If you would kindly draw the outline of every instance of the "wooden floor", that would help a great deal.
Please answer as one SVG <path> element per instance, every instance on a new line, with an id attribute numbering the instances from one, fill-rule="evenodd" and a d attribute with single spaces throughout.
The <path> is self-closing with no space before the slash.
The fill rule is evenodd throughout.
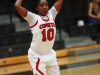
<path id="1" fill-rule="evenodd" d="M 69 64 L 71 64 L 83 62 L 89 61 L 96 60 L 100 58 L 100 53 L 92 53 L 94 54 L 89 54 L 85 55 L 77 56 L 66 57 L 58 58 L 59 66 L 65 65 L 65 66 Z M 92 64 L 89 68 L 89 70 L 88 68 L 87 70 L 88 66 L 81 67 L 75 68 L 77 69 L 73 68 L 69 69 L 61 70 L 61 75 L 65 75 L 63 74 L 68 75 L 93 75 L 93 74 L 86 74 L 88 70 L 90 72 L 88 73 L 94 72 L 98 72 L 100 74 L 99 70 L 100 72 L 100 64 L 97 65 L 99 66 L 93 65 Z M 5 74 L 3 75 L 7 74 L 5 75 L 10 74 L 22 72 L 30 71 L 30 67 L 29 63 L 24 63 L 22 64 L 18 64 L 9 66 L 1 67 L 0 68 L 0 75 L 1 75 Z M 86 70 L 87 68 L 86 73 L 83 72 L 85 72 L 85 68 Z M 98 75 L 99 74 L 95 74 L 94 75 Z M 74 74 L 75 71 L 76 74 Z"/>
<path id="2" fill-rule="evenodd" d="M 99 60 L 100 58 L 100 53 L 91 53 L 93 54 L 89 54 L 77 56 L 71 56 L 60 58 L 58 58 L 58 61 L 60 66 L 65 65 L 73 64 L 76 63 L 87 62 L 95 60 Z"/>
<path id="3" fill-rule="evenodd" d="M 100 64 L 95 64 L 93 65 L 85 66 L 76 68 L 66 69 L 60 71 L 61 73 L 61 75 L 100 75 Z"/>
<path id="4" fill-rule="evenodd" d="M 68 65 L 72 64 L 76 66 L 75 64 L 78 63 L 76 64 L 82 63 L 84 64 L 86 62 L 90 62 L 95 60 L 99 61 L 98 63 L 94 64 L 90 65 L 92 64 L 82 66 L 67 68 L 67 69 L 65 68 L 61 69 L 61 75 L 100 75 L 100 52 L 96 53 L 87 54 L 81 55 L 68 56 L 68 52 L 71 51 L 82 50 L 86 48 L 86 49 L 88 48 L 92 48 L 96 47 L 95 48 L 100 46 L 100 44 L 95 45 L 94 43 L 94 45 L 90 45 L 86 46 L 78 47 L 68 49 L 58 50 L 56 51 L 58 59 L 58 63 L 60 67 L 68 66 Z M 27 55 L 23 56 L 21 56 L 6 58 L 0 59 L 0 75 L 9 75 L 7 74 L 11 75 L 9 74 L 20 73 L 30 71 L 31 67 L 30 69 L 30 65 L 27 58 Z"/>
<path id="5" fill-rule="evenodd" d="M 81 67 L 68 69 L 64 69 L 60 71 L 61 75 L 100 75 L 100 64 L 95 64 L 93 65 L 85 66 Z M 25 64 L 21 64 L 23 65 L 19 65 L 20 70 L 19 68 L 18 70 L 18 66 L 16 69 L 16 66 L 13 66 L 13 70 L 12 67 L 9 67 L 10 70 L 9 73 L 12 72 L 13 73 L 14 72 L 18 72 L 16 71 L 21 72 L 23 68 L 20 68 L 24 66 L 24 67 L 28 66 L 30 65 L 26 64 L 27 65 L 25 66 Z M 0 73 L 3 73 L 1 74 L 0 75 L 7 75 L 6 73 L 7 71 L 6 67 L 5 70 L 3 67 L 4 71 L 1 72 L 0 70 Z M 29 68 L 30 67 L 26 68 L 27 69 L 22 72 L 24 72 L 29 70 Z M 4 73 L 5 73 L 5 74 L 4 74 Z"/>

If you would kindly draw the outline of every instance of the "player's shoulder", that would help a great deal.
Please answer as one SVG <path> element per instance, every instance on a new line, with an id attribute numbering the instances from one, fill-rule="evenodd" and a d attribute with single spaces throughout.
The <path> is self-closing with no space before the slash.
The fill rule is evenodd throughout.
<path id="1" fill-rule="evenodd" d="M 34 16 L 38 16 L 38 15 L 30 11 L 27 11 L 27 15 Z"/>
<path id="2" fill-rule="evenodd" d="M 52 11 L 56 9 L 55 8 L 53 5 L 49 10 L 50 13 Z"/>

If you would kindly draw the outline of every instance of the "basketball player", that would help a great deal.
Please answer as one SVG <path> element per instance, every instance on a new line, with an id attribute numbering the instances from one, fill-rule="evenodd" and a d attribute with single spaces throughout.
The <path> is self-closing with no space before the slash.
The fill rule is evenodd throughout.
<path id="1" fill-rule="evenodd" d="M 30 47 L 28 51 L 28 58 L 34 75 L 60 75 L 60 71 L 56 57 L 56 52 L 52 49 L 55 39 L 56 29 L 55 22 L 55 18 L 57 14 L 60 10 L 63 2 L 63 0 L 56 0 L 56 1 L 53 6 L 49 9 L 48 2 L 45 0 L 34 0 L 34 4 L 32 10 L 33 8 L 33 12 L 31 12 L 27 10 L 23 7 L 21 6 L 23 1 L 24 0 L 17 0 L 15 4 L 15 7 L 18 12 L 29 24 L 30 29 L 33 35 L 32 41 Z"/>

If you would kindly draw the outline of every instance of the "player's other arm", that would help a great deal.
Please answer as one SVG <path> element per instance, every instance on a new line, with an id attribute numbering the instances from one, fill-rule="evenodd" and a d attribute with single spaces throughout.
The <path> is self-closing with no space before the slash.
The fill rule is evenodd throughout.
<path id="1" fill-rule="evenodd" d="M 23 0 L 16 0 L 15 4 L 15 8 L 22 17 L 26 17 L 27 15 L 27 10 L 23 7 L 21 6 L 23 1 Z"/>
<path id="2" fill-rule="evenodd" d="M 56 0 L 55 4 L 54 2 L 54 6 L 58 12 L 59 11 L 60 11 L 61 8 L 63 3 L 63 0 Z"/>

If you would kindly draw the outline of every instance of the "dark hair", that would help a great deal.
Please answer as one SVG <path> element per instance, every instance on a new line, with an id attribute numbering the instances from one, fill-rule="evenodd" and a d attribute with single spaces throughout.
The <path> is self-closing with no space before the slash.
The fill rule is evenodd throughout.
<path id="1" fill-rule="evenodd" d="M 36 14 L 39 12 L 37 11 L 36 8 L 41 0 L 34 0 L 32 7 L 32 12 Z M 46 1 L 47 1 L 48 0 L 46 0 Z"/>
<path id="2" fill-rule="evenodd" d="M 36 9 L 36 8 L 38 4 L 41 0 L 34 0 L 32 8 L 32 12 L 37 14 L 38 13 Z"/>

